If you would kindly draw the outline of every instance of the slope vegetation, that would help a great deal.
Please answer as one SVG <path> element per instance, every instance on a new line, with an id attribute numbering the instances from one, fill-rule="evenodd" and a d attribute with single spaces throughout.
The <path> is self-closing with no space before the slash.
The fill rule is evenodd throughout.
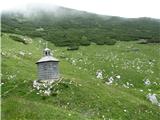
<path id="1" fill-rule="evenodd" d="M 116 120 L 129 120 L 127 119 L 142 120 L 147 119 L 158 120 L 160 115 L 160 109 L 157 105 L 153 105 L 145 96 L 149 93 L 156 93 L 159 100 L 160 96 L 159 86 L 160 76 L 159 72 L 160 70 L 160 55 L 158 51 L 160 50 L 159 44 L 138 44 L 135 42 L 117 42 L 114 46 L 104 45 L 100 46 L 93 44 L 86 47 L 80 47 L 80 49 L 76 51 L 67 51 L 65 47 L 57 47 L 51 42 L 48 43 L 49 47 L 52 51 L 54 56 L 60 59 L 60 71 L 61 75 L 64 79 L 65 84 L 59 85 L 59 92 L 55 95 L 44 97 L 39 94 L 38 91 L 33 90 L 32 83 L 37 77 L 35 62 L 42 56 L 42 52 L 46 41 L 41 38 L 35 38 L 33 39 L 29 37 L 15 34 L 3 33 L 2 36 L 2 81 L 1 85 L 2 91 L 2 119 L 7 120 L 21 119 L 23 120 L 27 119 L 40 120 L 63 120 L 61 119 L 70 120 L 87 120 L 91 119 L 100 120 L 105 120 L 109 119 Z M 26 44 L 15 40 L 11 36 L 18 36 L 21 38 L 30 41 Z M 103 79 L 97 79 L 96 74 L 97 70 L 101 70 L 103 74 Z M 107 84 L 111 76 L 114 80 L 112 84 Z M 146 79 L 150 81 L 150 84 L 145 84 Z M 117 80 L 115 76 L 121 76 L 117 78 Z"/>
<path id="2" fill-rule="evenodd" d="M 53 43 L 57 46 L 71 46 L 90 45 L 92 41 L 100 45 L 106 44 L 111 45 L 116 43 L 116 41 L 133 41 L 142 39 L 146 41 L 145 43 L 156 43 L 160 42 L 160 20 L 156 19 L 148 18 L 142 18 L 130 19 L 112 16 L 106 16 L 89 13 L 61 7 L 56 7 L 48 9 L 48 7 L 36 8 L 34 6 L 26 11 L 11 11 L 3 12 L 1 17 L 2 25 L 2 31 L 4 32 L 15 33 L 32 37 L 41 37 Z"/>

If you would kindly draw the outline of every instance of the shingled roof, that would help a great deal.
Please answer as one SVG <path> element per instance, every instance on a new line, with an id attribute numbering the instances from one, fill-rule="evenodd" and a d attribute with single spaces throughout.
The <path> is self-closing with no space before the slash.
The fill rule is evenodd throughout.
<path id="1" fill-rule="evenodd" d="M 51 61 L 55 62 L 59 62 L 59 60 L 55 58 L 52 56 L 51 57 L 50 50 L 51 49 L 45 48 L 44 50 L 44 54 L 45 56 L 41 58 L 41 59 L 36 62 L 36 65 L 38 63 L 47 62 L 51 62 Z"/>

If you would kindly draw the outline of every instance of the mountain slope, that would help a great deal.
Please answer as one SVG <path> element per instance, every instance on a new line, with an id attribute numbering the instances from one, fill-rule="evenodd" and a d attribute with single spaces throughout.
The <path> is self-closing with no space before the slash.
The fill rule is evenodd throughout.
<path id="1" fill-rule="evenodd" d="M 1 17 L 2 25 L 2 32 L 16 33 L 33 37 L 41 37 L 47 40 L 52 42 L 58 46 L 71 46 L 88 45 L 92 42 L 99 44 L 115 44 L 115 41 L 128 41 L 135 40 L 144 39 L 148 42 L 156 42 L 156 43 L 160 41 L 160 20 L 156 19 L 148 18 L 142 18 L 130 19 L 111 16 L 104 16 L 75 10 L 56 6 L 57 7 L 38 7 L 32 6 L 29 10 L 21 11 L 12 11 L 3 12 Z"/>
<path id="2" fill-rule="evenodd" d="M 146 97 L 147 93 L 153 93 L 157 94 L 158 99 L 160 98 L 159 83 L 160 74 L 159 73 L 160 64 L 159 60 L 160 56 L 159 52 L 159 44 L 149 44 L 145 45 L 141 44 L 137 44 L 134 42 L 119 42 L 113 46 L 108 46 L 106 45 L 100 46 L 92 44 L 92 45 L 85 47 L 80 47 L 80 49 L 76 51 L 67 51 L 65 47 L 57 47 L 51 42 L 48 43 L 49 47 L 53 50 L 54 56 L 60 59 L 60 72 L 62 77 L 64 77 L 63 83 L 59 86 L 59 92 L 55 95 L 46 97 L 40 96 L 37 91 L 33 90 L 32 83 L 37 77 L 35 62 L 42 56 L 42 52 L 46 41 L 41 38 L 36 38 L 32 39 L 26 36 L 18 35 L 26 39 L 31 39 L 30 43 L 26 44 L 16 41 L 10 37 L 12 34 L 2 33 L 2 84 L 2 119 L 12 120 L 15 119 L 56 119 L 62 120 L 63 118 L 71 120 L 78 119 L 82 120 L 87 119 L 108 119 L 119 120 L 138 119 L 136 120 L 145 119 L 149 119 L 158 120 L 160 115 L 160 108 L 156 105 L 152 105 Z M 103 79 L 96 79 L 96 70 L 103 70 Z M 112 77 L 114 80 L 112 85 L 107 85 L 108 79 Z M 152 83 L 149 85 L 144 85 L 146 78 Z M 121 79 L 115 79 L 118 74 Z"/>

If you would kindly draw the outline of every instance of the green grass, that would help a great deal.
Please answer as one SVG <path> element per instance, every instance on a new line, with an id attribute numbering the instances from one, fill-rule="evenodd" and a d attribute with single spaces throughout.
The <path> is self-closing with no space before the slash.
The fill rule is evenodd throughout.
<path id="1" fill-rule="evenodd" d="M 2 107 L 4 107 L 4 111 L 8 111 L 3 114 L 2 113 L 2 118 L 6 119 L 6 120 L 10 119 L 13 120 L 26 120 L 28 119 L 37 120 L 41 119 L 46 120 L 50 119 L 55 120 L 59 119 L 72 120 L 79 120 L 83 119 L 83 116 L 81 114 L 74 112 L 61 109 L 63 108 L 58 108 L 50 105 L 36 102 L 32 101 L 29 101 L 22 98 L 18 98 L 14 97 L 12 98 L 5 100 L 7 101 L 2 102 Z M 37 112 L 38 109 L 38 114 Z M 3 106 L 4 105 L 6 106 Z"/>
<path id="2" fill-rule="evenodd" d="M 117 42 L 116 45 L 110 46 L 104 45 L 100 46 L 93 44 L 89 46 L 83 47 L 76 51 L 67 51 L 67 48 L 63 47 L 55 47 L 52 43 L 48 43 L 50 49 L 52 49 L 54 56 L 60 59 L 60 70 L 61 76 L 65 78 L 64 81 L 72 81 L 74 82 L 67 87 L 61 87 L 59 93 L 55 96 L 50 96 L 45 98 L 37 94 L 37 91 L 33 90 L 32 83 L 37 77 L 35 62 L 42 56 L 45 41 L 39 38 L 32 39 L 32 43 L 26 45 L 22 43 L 12 40 L 9 36 L 9 34 L 3 34 L 2 39 L 2 78 L 1 82 L 5 84 L 2 85 L 2 119 L 7 120 L 23 120 L 27 119 L 40 120 L 63 120 L 61 119 L 70 120 L 82 120 L 89 119 L 102 120 L 107 119 L 118 120 L 152 120 L 158 120 L 160 115 L 160 109 L 157 105 L 152 105 L 151 102 L 146 99 L 146 96 L 149 92 L 158 94 L 157 95 L 160 99 L 160 73 L 159 75 L 160 67 L 160 45 L 158 44 L 136 44 L 136 42 Z M 120 75 L 121 79 L 111 85 L 108 85 L 104 83 L 109 77 L 113 77 L 116 75 Z M 103 70 L 103 75 L 104 79 L 102 80 L 96 78 L 96 72 L 98 69 Z M 148 79 L 151 81 L 151 85 L 147 86 L 144 85 L 144 79 Z M 128 88 L 123 87 L 127 81 L 135 86 Z M 23 57 L 21 52 L 25 53 Z M 155 81 L 158 85 L 153 84 Z M 143 89 L 143 93 L 139 91 Z"/>

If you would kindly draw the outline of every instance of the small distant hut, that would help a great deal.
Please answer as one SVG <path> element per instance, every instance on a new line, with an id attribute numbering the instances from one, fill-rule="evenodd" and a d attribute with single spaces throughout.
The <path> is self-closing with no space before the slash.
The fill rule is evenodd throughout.
<path id="1" fill-rule="evenodd" d="M 51 55 L 51 52 L 49 48 L 45 48 L 43 52 L 44 56 L 39 60 L 36 62 L 36 63 L 38 67 L 38 80 L 41 81 L 55 81 L 59 79 L 59 71 L 58 66 L 59 60 L 55 58 Z"/>

